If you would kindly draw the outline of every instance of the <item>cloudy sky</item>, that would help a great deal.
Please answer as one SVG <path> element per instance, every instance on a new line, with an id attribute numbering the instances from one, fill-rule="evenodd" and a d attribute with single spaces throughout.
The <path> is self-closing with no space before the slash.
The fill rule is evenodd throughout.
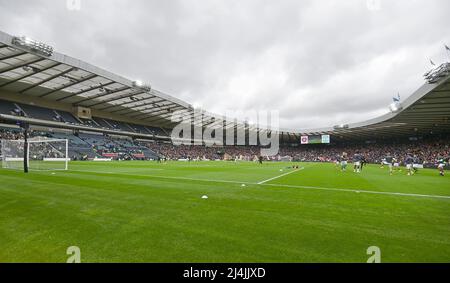
<path id="1" fill-rule="evenodd" d="M 154 88 L 215 113 L 223 113 L 228 110 L 279 110 L 282 128 L 313 128 L 360 121 L 386 113 L 392 97 L 400 92 L 403 100 L 423 83 L 422 74 L 431 67 L 430 58 L 437 64 L 448 59 L 443 44 L 450 45 L 450 1 L 446 0 L 260 0 L 71 0 L 41 0 L 0 0 L 0 30 L 15 35 L 26 35 L 54 46 L 56 50 L 131 79 L 140 79 L 150 83 Z"/>

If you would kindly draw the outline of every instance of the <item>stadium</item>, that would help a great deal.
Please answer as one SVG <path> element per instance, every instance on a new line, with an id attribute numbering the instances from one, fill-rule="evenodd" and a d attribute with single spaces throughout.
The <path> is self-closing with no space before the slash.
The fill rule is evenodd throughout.
<path id="1" fill-rule="evenodd" d="M 368 120 L 316 129 L 275 129 L 256 125 L 246 120 L 232 119 L 206 111 L 141 81 L 128 79 L 94 65 L 58 52 L 51 46 L 27 37 L 0 32 L 0 124 L 2 168 L 0 172 L 0 262 L 66 262 L 74 246 L 80 253 L 80 262 L 367 262 L 374 249 L 381 252 L 381 262 L 450 262 L 450 178 L 448 173 L 450 150 L 450 62 L 444 63 L 427 72 L 415 91 L 402 100 L 395 98 L 387 114 Z M 171 134 L 183 118 L 189 129 L 213 127 L 217 131 L 207 140 L 199 140 L 190 132 L 188 138 Z M 262 142 L 261 135 L 271 138 L 276 137 L 280 147 L 276 155 L 260 154 L 269 145 Z M 232 129 L 231 143 L 217 129 Z M 244 141 L 237 144 L 239 131 L 245 135 Z M 250 136 L 259 136 L 252 144 Z"/>

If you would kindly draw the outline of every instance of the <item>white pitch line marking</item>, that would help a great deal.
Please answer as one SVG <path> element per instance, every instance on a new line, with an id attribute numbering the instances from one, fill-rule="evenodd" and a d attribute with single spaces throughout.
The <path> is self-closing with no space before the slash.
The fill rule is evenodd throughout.
<path id="1" fill-rule="evenodd" d="M 300 168 L 290 172 L 285 173 L 275 177 L 256 183 L 259 185 L 261 185 L 268 182 L 282 177 L 299 171 L 304 169 L 304 167 L 302 167 Z"/>
<path id="2" fill-rule="evenodd" d="M 372 191 L 361 189 L 330 188 L 324 187 L 305 186 L 297 185 L 270 184 L 263 184 L 248 182 L 237 181 L 227 180 L 221 180 L 203 179 L 183 177 L 164 176 L 152 175 L 143 175 L 124 173 L 118 173 L 116 174 L 123 175 L 156 178 L 162 179 L 183 180 L 218 183 L 226 183 L 237 184 L 256 185 L 272 187 L 281 187 L 303 189 L 319 190 L 326 191 L 343 192 L 375 194 L 398 196 L 416 197 L 425 198 L 450 199 L 450 196 L 438 195 L 417 194 L 411 193 L 388 192 L 378 191 Z M 69 170 L 69 171 L 94 173 L 111 175 L 105 172 L 92 171 L 82 170 Z M 297 170 L 298 171 L 304 167 Z M 292 171 L 291 173 L 296 171 Z"/>
<path id="3" fill-rule="evenodd" d="M 436 195 L 419 194 L 409 193 L 389 192 L 377 191 L 364 190 L 356 189 L 345 189 L 320 187 L 308 186 L 289 185 L 277 184 L 264 184 L 264 186 L 275 186 L 279 187 L 296 188 L 306 189 L 321 190 L 331 191 L 352 192 L 358 193 L 379 194 L 388 195 L 407 196 L 416 197 L 437 198 L 450 199 L 450 196 Z"/>
<path id="4" fill-rule="evenodd" d="M 70 170 L 68 171 L 77 172 L 81 172 L 90 173 L 101 174 L 118 175 L 122 175 L 140 177 L 147 177 L 154 178 L 167 179 L 180 180 L 197 181 L 210 182 L 223 183 L 244 184 L 252 185 L 256 185 L 256 183 L 247 182 L 243 182 L 228 180 L 218 180 L 193 178 L 185 177 L 164 176 L 156 175 L 147 175 L 137 174 L 123 173 L 117 172 L 113 173 L 107 172 L 94 171 L 82 170 Z"/>

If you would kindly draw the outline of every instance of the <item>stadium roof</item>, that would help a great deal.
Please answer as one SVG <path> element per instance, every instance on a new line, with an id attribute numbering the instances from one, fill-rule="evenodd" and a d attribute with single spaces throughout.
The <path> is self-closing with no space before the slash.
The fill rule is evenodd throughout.
<path id="1" fill-rule="evenodd" d="M 78 106 L 82 106 L 119 115 L 152 125 L 171 128 L 176 124 L 170 120 L 174 111 L 181 111 L 181 115 L 192 117 L 195 110 L 193 106 L 183 101 L 154 89 L 142 83 L 130 80 L 74 58 L 53 51 L 51 47 L 24 37 L 15 37 L 0 31 L 0 90 Z M 450 130 L 450 64 L 446 63 L 427 75 L 428 81 L 390 113 L 364 122 L 310 130 L 280 130 L 284 141 L 298 141 L 300 135 L 314 135 L 327 134 L 344 139 L 366 139 L 436 133 Z M 203 124 L 222 123 L 222 116 L 203 111 Z M 253 130 L 252 126 L 242 122 L 232 127 L 246 127 Z"/>
<path id="2" fill-rule="evenodd" d="M 75 105 L 82 106 L 130 117 L 145 122 L 151 122 L 166 125 L 170 121 L 171 113 L 177 110 L 184 110 L 188 113 L 192 106 L 180 100 L 141 84 L 124 78 L 74 58 L 54 52 L 50 54 L 44 54 L 13 43 L 16 38 L 0 31 L 0 89 L 22 94 Z"/>
<path id="3" fill-rule="evenodd" d="M 450 131 L 450 64 L 447 63 L 440 66 L 437 70 L 441 69 L 442 71 L 438 73 L 439 78 L 428 78 L 433 79 L 431 83 L 426 83 L 404 101 L 392 106 L 395 109 L 389 113 L 371 120 L 347 125 L 337 125 L 332 127 L 312 130 L 302 131 L 303 134 L 330 134 L 338 137 L 355 139 L 358 138 L 365 139 L 386 138 L 398 136 L 413 136 L 433 134 Z"/>

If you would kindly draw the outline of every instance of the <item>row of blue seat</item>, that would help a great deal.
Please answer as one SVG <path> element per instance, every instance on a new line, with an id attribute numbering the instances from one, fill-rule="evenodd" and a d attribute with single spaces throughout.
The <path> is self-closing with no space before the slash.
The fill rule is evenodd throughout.
<path id="1" fill-rule="evenodd" d="M 45 120 L 63 122 L 75 125 L 83 125 L 95 128 L 99 128 L 122 131 L 133 132 L 145 134 L 165 136 L 168 134 L 161 128 L 128 123 L 97 117 L 93 117 L 93 119 L 82 119 L 74 117 L 71 113 L 65 111 L 48 109 L 48 108 L 39 107 L 34 105 L 9 102 L 11 101 L 0 100 L 0 113 L 6 114 L 21 115 L 33 118 Z"/>

